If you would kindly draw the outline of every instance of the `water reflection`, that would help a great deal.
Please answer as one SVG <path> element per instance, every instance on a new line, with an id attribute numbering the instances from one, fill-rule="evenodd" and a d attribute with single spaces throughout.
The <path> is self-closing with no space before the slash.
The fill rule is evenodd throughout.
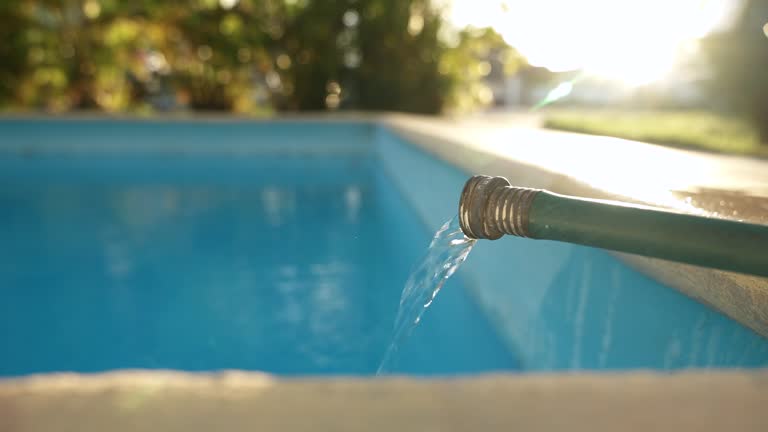
<path id="1" fill-rule="evenodd" d="M 262 201 L 262 205 L 265 212 L 265 216 L 270 225 L 275 226 L 281 225 L 285 219 L 289 219 L 293 218 L 296 207 L 296 200 L 295 191 L 289 188 L 282 188 L 275 186 L 267 186 L 262 189 L 260 195 Z"/>
<path id="2" fill-rule="evenodd" d="M 515 239 L 510 243 L 489 245 L 497 255 L 484 265 L 498 265 L 499 257 L 504 256 L 506 267 L 495 276 L 501 279 L 515 273 L 515 286 L 499 285 L 495 292 L 484 292 L 487 299 L 495 299 L 492 310 L 498 310 L 498 319 L 510 331 L 508 340 L 521 354 L 525 368 L 534 370 L 606 368 L 610 369 L 649 368 L 675 369 L 693 367 L 756 366 L 768 363 L 768 344 L 759 336 L 723 315 L 688 298 L 672 289 L 660 285 L 633 270 L 605 252 L 585 247 L 553 244 Z M 548 282 L 526 276 L 552 266 L 555 277 Z M 556 248 L 565 250 L 567 254 L 558 258 L 551 254 L 547 262 L 535 262 Z M 523 302 L 522 298 L 531 296 L 532 292 L 543 292 L 542 296 L 535 302 Z M 483 247 L 476 247 L 473 259 L 489 252 Z M 521 249 L 522 241 L 531 247 Z M 519 254 L 521 262 L 515 262 Z"/>
<path id="3" fill-rule="evenodd" d="M 362 196 L 361 192 L 359 188 L 354 186 L 349 186 L 345 191 L 346 215 L 348 221 L 353 223 L 357 222 L 357 221 L 362 203 Z"/>
<path id="4" fill-rule="evenodd" d="M 0 268 L 0 329 L 7 329 L 0 338 L 4 358 L 0 362 L 0 375 L 49 370 L 93 371 L 121 367 L 153 367 L 195 370 L 226 368 L 260 369 L 280 373 L 366 372 L 374 368 L 386 336 L 370 330 L 391 321 L 390 311 L 366 301 L 369 288 L 375 292 L 380 283 L 369 279 L 379 261 L 388 259 L 373 247 L 378 234 L 367 178 L 346 173 L 324 182 L 205 184 L 137 184 L 117 182 L 101 185 L 78 181 L 58 184 L 28 183 L 0 188 L 0 235 L 8 246 L 0 252 Z"/>

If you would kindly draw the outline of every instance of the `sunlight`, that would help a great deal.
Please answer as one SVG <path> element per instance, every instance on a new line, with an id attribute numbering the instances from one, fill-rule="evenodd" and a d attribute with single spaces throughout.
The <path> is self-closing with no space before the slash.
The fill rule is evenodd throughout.
<path id="1" fill-rule="evenodd" d="M 492 26 L 533 65 L 546 67 L 554 72 L 581 69 L 591 75 L 623 81 L 631 85 L 641 85 L 661 79 L 673 68 L 681 53 L 695 48 L 695 42 L 721 24 L 739 2 L 732 0 L 656 0 L 634 1 L 600 0 L 452 0 L 448 17 L 455 25 Z"/>

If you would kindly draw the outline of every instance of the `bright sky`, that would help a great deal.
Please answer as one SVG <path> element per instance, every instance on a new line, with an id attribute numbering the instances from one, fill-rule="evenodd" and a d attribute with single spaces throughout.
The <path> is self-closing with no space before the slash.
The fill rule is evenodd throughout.
<path id="1" fill-rule="evenodd" d="M 622 80 L 630 84 L 644 84 L 660 79 L 672 68 L 679 54 L 695 45 L 695 41 L 726 21 L 732 15 L 740 0 L 451 0 L 450 19 L 455 25 L 492 26 L 533 65 L 546 67 L 554 71 L 581 69 L 588 73 L 607 78 Z"/>

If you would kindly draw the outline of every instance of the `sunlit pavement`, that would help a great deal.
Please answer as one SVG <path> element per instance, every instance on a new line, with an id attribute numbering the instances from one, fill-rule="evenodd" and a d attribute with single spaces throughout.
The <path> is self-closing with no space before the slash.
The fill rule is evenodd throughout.
<path id="1" fill-rule="evenodd" d="M 37 376 L 0 381 L 0 431 L 157 431 L 171 432 L 210 431 L 500 431 L 529 430 L 578 432 L 671 430 L 676 431 L 765 431 L 768 417 L 764 408 L 768 402 L 768 392 L 764 391 L 768 371 L 690 371 L 674 374 L 639 372 L 620 374 L 576 374 L 490 375 L 452 379 L 387 379 L 343 378 L 328 380 L 305 378 L 282 380 L 260 374 L 231 371 L 218 374 L 194 374 L 166 371 L 126 371 L 89 375 L 62 374 Z"/>
<path id="2" fill-rule="evenodd" d="M 490 156 L 486 161 L 469 166 L 465 163 L 463 168 L 482 173 L 484 166 L 498 165 L 498 160 L 506 159 L 563 175 L 605 192 L 660 205 L 704 210 L 712 216 L 747 220 L 768 223 L 768 161 L 740 156 L 731 156 L 679 149 L 615 138 L 541 129 L 541 116 L 535 113 L 511 112 L 442 119 L 417 118 L 395 116 L 394 123 L 397 128 L 453 143 L 474 153 L 484 153 Z"/>

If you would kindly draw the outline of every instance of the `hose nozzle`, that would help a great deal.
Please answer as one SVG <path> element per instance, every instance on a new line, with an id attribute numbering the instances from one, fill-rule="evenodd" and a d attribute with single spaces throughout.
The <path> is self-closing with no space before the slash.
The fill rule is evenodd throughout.
<path id="1" fill-rule="evenodd" d="M 465 235 L 471 238 L 496 240 L 506 234 L 524 237 L 530 237 L 530 232 L 528 228 L 529 214 L 532 202 L 540 190 L 526 188 L 512 187 L 507 179 L 502 177 L 474 176 L 467 181 L 461 195 L 459 209 L 460 226 Z"/>
<path id="2" fill-rule="evenodd" d="M 551 240 L 675 261 L 701 266 L 768 277 L 768 226 L 682 213 L 612 201 L 605 201 L 560 195 L 541 190 L 514 187 L 503 177 L 475 176 L 466 181 L 459 203 L 460 226 L 465 235 L 470 238 L 495 240 L 507 234 L 538 239 Z"/>

